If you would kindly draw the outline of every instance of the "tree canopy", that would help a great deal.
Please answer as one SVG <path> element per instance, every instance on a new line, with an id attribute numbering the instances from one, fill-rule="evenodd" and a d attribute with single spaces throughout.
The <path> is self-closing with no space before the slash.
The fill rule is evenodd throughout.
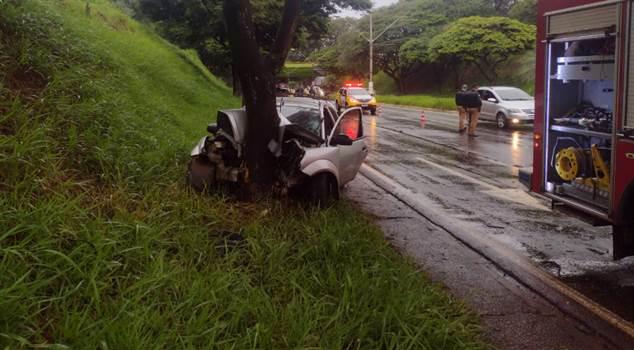
<path id="1" fill-rule="evenodd" d="M 126 0 L 136 12 L 138 17 L 144 18 L 154 22 L 160 34 L 180 47 L 195 49 L 199 54 L 203 62 L 216 74 L 227 77 L 230 73 L 231 62 L 230 52 L 222 8 L 223 0 Z M 365 10 L 371 7 L 371 0 L 313 0 L 302 2 L 296 29 L 293 35 L 293 45 L 300 48 L 311 42 L 318 40 L 327 32 L 330 15 L 337 12 L 339 8 L 348 8 L 356 10 Z M 250 3 L 253 8 L 253 22 L 256 28 L 255 33 L 261 50 L 266 53 L 270 51 L 276 37 L 278 26 L 281 21 L 285 0 L 251 0 Z"/>
<path id="2" fill-rule="evenodd" d="M 536 24 L 537 14 L 537 0 L 521 0 L 516 2 L 509 12 L 509 17 L 519 20 L 523 22 L 532 24 Z"/>
<path id="3" fill-rule="evenodd" d="M 489 82 L 494 81 L 497 76 L 497 65 L 508 60 L 511 55 L 517 54 L 533 47 L 535 39 L 535 27 L 506 17 L 467 17 L 458 20 L 450 25 L 446 30 L 432 39 L 429 46 L 429 52 L 432 60 L 457 59 L 465 63 L 475 65 Z"/>

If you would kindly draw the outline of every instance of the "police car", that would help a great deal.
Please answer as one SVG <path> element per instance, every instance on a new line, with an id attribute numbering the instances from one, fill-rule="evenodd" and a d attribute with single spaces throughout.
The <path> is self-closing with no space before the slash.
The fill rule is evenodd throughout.
<path id="1" fill-rule="evenodd" d="M 376 98 L 365 89 L 361 83 L 347 83 L 337 92 L 336 101 L 337 110 L 340 111 L 344 109 L 355 107 L 361 107 L 364 111 L 369 110 L 372 115 L 376 115 L 377 107 L 377 103 Z"/>

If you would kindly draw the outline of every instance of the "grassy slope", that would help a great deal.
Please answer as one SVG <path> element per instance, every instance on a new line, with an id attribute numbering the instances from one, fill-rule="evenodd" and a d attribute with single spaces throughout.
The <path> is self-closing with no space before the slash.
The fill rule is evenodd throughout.
<path id="1" fill-rule="evenodd" d="M 220 106 L 237 105 L 229 90 L 205 71 L 193 55 L 173 48 L 102 0 L 95 0 L 87 17 L 83 0 L 4 0 L 0 7 L 0 349 L 58 345 L 81 349 L 218 348 L 279 348 L 302 347 L 344 348 L 481 348 L 476 323 L 463 307 L 430 283 L 385 244 L 379 231 L 347 204 L 319 213 L 275 203 L 232 204 L 219 197 L 194 195 L 181 183 L 189 150 Z M 242 232 L 247 241 L 233 249 L 225 250 L 225 230 Z"/>

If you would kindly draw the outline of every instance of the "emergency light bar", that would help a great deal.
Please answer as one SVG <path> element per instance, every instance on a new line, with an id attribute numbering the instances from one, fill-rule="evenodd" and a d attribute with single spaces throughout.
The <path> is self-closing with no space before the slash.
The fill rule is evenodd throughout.
<path id="1" fill-rule="evenodd" d="M 345 83 L 345 86 L 348 87 L 363 87 L 363 83 Z"/>

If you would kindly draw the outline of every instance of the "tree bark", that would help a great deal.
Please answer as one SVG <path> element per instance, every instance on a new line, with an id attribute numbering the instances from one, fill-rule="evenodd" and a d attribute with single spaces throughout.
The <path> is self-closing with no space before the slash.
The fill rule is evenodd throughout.
<path id="1" fill-rule="evenodd" d="M 492 84 L 496 78 L 496 73 L 493 71 L 492 70 L 493 76 L 489 75 L 482 65 L 482 64 L 476 61 L 475 63 L 474 61 L 475 66 L 477 67 L 481 74 L 482 74 L 489 84 Z"/>
<path id="2" fill-rule="evenodd" d="M 243 95 L 243 100 L 246 108 L 248 121 L 247 125 L 245 158 L 248 171 L 247 181 L 254 186 L 250 186 L 251 192 L 270 190 L 274 180 L 276 160 L 268 147 L 270 141 L 277 139 L 279 124 L 279 118 L 276 111 L 275 78 L 271 64 L 263 57 L 256 39 L 255 27 L 252 18 L 252 8 L 249 0 L 223 0 L 223 10 L 230 42 L 234 67 L 238 76 Z"/>
<path id="3" fill-rule="evenodd" d="M 271 52 L 271 62 L 273 71 L 276 75 L 283 67 L 292 43 L 294 33 L 296 29 L 298 20 L 300 14 L 302 2 L 301 0 L 287 0 L 285 6 L 281 24 L 276 35 L 276 39 Z"/>
<path id="4" fill-rule="evenodd" d="M 237 72 L 237 70 L 235 64 L 232 64 L 231 70 L 232 72 L 232 85 L 233 95 L 236 96 L 242 96 L 242 91 L 240 83 L 240 78 Z"/>

